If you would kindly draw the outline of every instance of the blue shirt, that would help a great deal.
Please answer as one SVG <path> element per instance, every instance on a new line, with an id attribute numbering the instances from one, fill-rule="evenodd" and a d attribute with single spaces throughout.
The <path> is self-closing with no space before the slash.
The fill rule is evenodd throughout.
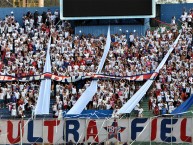
<path id="1" fill-rule="evenodd" d="M 165 114 L 167 114 L 167 109 L 166 108 L 162 108 L 162 115 Z"/>

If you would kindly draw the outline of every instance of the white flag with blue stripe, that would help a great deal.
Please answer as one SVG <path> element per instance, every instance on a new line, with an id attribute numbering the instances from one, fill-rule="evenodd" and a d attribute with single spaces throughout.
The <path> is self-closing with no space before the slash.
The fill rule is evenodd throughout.
<path id="1" fill-rule="evenodd" d="M 35 115 L 48 114 L 49 114 L 50 102 L 51 85 L 51 81 L 50 79 L 46 79 L 41 81 L 39 94 L 35 110 Z M 51 35 L 48 43 L 48 44 L 46 56 L 46 61 L 44 67 L 44 71 L 43 71 L 44 73 L 48 72 L 51 73 L 51 68 L 50 53 L 51 37 Z"/>
<path id="2" fill-rule="evenodd" d="M 89 100 L 90 102 L 97 91 L 97 84 L 98 80 L 93 80 L 91 83 L 91 84 L 85 91 L 78 100 L 75 104 L 69 111 L 67 114 L 81 114 L 81 113 L 89 102 Z M 102 72 L 101 71 L 104 65 L 107 55 L 109 51 L 111 42 L 110 31 L 110 27 L 108 27 L 108 30 L 106 43 L 104 52 L 100 62 L 96 73 L 98 74 Z"/>

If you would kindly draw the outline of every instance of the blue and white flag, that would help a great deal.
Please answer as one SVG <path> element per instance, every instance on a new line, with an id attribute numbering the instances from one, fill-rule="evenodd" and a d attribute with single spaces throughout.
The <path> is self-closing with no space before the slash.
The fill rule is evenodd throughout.
<path id="1" fill-rule="evenodd" d="M 51 80 L 49 79 L 44 79 L 46 80 L 42 80 L 40 85 L 40 89 L 38 98 L 35 110 L 35 115 L 45 114 L 49 114 L 50 103 L 50 99 L 51 85 Z M 46 72 L 51 73 L 51 68 L 50 53 L 51 37 L 51 35 L 48 43 L 48 46 L 46 56 L 46 61 L 45 63 L 43 72 L 45 73 Z"/>
<path id="2" fill-rule="evenodd" d="M 131 98 L 132 99 L 129 99 L 127 103 L 123 105 L 117 113 L 118 114 L 131 113 L 131 112 L 139 102 L 144 96 L 154 81 L 155 80 L 148 80 Z M 165 56 L 155 71 L 157 73 L 159 73 L 160 69 L 163 67 L 169 56 L 173 50 L 175 46 L 176 46 L 181 35 L 180 33 L 179 35 L 173 44 L 174 45 L 170 48 Z"/>
<path id="3" fill-rule="evenodd" d="M 73 107 L 69 110 L 67 114 L 81 114 L 81 113 L 89 102 L 89 100 L 90 102 L 97 91 L 97 84 L 98 80 L 93 80 L 91 83 L 91 84 L 85 91 L 78 100 Z M 108 53 L 110 48 L 111 39 L 110 34 L 110 27 L 108 27 L 107 39 L 104 52 L 100 62 L 96 73 L 98 74 L 102 72 L 101 71 L 103 67 Z"/>
<path id="4" fill-rule="evenodd" d="M 105 47 L 104 52 L 98 67 L 96 74 L 100 74 L 105 62 L 107 56 L 110 48 L 111 40 L 110 31 L 110 27 L 108 27 L 107 38 Z"/>
<path id="5" fill-rule="evenodd" d="M 97 80 L 93 80 L 91 83 L 91 85 L 86 89 L 78 100 L 73 107 L 69 110 L 67 114 L 81 114 L 81 113 L 92 98 L 95 94 L 97 91 L 97 82 L 98 82 Z"/>

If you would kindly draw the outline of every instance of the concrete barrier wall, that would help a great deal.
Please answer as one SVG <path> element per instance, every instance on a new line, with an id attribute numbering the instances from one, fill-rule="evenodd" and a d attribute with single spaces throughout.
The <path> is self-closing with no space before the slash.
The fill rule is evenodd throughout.
<path id="1" fill-rule="evenodd" d="M 161 7 L 161 11 L 160 18 L 161 16 L 161 21 L 169 23 L 171 23 L 171 19 L 174 15 L 176 18 L 176 20 L 178 20 L 182 14 L 184 7 L 186 10 L 187 11 L 188 11 L 193 8 L 193 3 L 187 3 L 185 4 L 162 4 Z M 178 22 L 180 21 L 175 21 Z"/>
<path id="2" fill-rule="evenodd" d="M 171 21 L 172 16 L 176 16 L 177 21 L 180 17 L 183 11 L 183 8 L 186 8 L 187 11 L 193 8 L 193 3 L 189 3 L 187 4 L 162 4 L 161 7 L 160 20 L 164 22 L 170 23 Z M 26 11 L 35 12 L 37 9 L 40 14 L 44 11 L 47 11 L 49 8 L 52 12 L 55 11 L 57 9 L 59 9 L 59 7 L 44 7 L 42 8 L 38 7 L 35 7 L 31 8 L 0 8 L 0 19 L 4 19 L 6 15 L 10 15 L 13 10 L 14 14 L 14 15 L 17 21 L 21 24 L 22 24 L 22 16 L 28 12 Z M 145 19 L 145 24 L 143 25 L 117 25 L 111 26 L 111 33 L 114 34 L 124 33 L 128 34 L 129 33 L 134 31 L 132 30 L 136 30 L 136 33 L 139 35 L 144 35 L 146 30 L 149 28 L 149 19 Z M 86 34 L 96 34 L 94 35 L 106 34 L 107 30 L 107 25 L 103 26 L 79 26 L 75 28 L 75 34 L 80 34 L 80 32 Z"/>
<path id="3" fill-rule="evenodd" d="M 21 25 L 22 23 L 22 19 L 23 15 L 27 13 L 29 11 L 33 13 L 37 10 L 38 10 L 38 11 L 41 15 L 43 11 L 46 11 L 46 13 L 49 8 L 53 13 L 57 8 L 59 11 L 59 7 L 40 7 L 42 8 L 38 7 L 34 7 L 32 8 L 0 8 L 0 19 L 4 19 L 6 15 L 11 15 L 12 10 L 13 11 L 15 18 Z"/>

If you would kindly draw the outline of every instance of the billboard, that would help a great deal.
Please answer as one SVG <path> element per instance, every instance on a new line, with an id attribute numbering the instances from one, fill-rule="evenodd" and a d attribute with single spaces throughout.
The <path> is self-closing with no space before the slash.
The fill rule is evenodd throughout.
<path id="1" fill-rule="evenodd" d="M 155 17 L 155 0 L 60 0 L 60 16 L 61 20 L 75 20 L 96 19 L 116 19 L 135 18 L 151 18 Z"/>
<path id="2" fill-rule="evenodd" d="M 160 142 L 164 142 L 181 143 L 185 142 L 189 143 L 192 142 L 193 129 L 192 128 L 193 122 L 193 118 L 173 118 L 175 119 L 167 118 L 156 118 L 152 119 L 144 118 L 133 118 L 129 119 L 99 119 L 95 120 L 89 119 L 76 119 L 54 120 L 24 120 L 26 121 L 18 120 L 0 120 L 0 144 L 17 144 L 21 142 L 24 143 L 45 143 L 56 144 L 69 142 L 80 143 L 88 142 L 93 143 L 106 142 L 104 141 L 117 142 L 117 141 L 124 142 L 140 141 L 143 142 L 147 141 Z"/>

